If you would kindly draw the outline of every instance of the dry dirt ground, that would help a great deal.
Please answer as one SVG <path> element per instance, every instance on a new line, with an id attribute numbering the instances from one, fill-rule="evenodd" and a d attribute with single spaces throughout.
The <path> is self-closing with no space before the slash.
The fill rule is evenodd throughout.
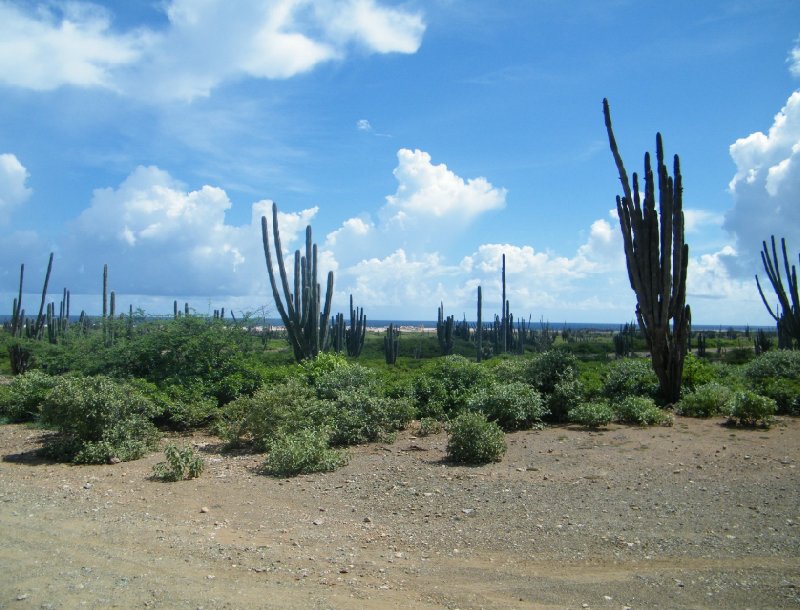
<path id="1" fill-rule="evenodd" d="M 509 451 L 501 463 L 473 468 L 445 464 L 446 434 L 415 439 L 413 427 L 390 445 L 371 445 L 352 449 L 350 463 L 336 472 L 287 480 L 257 474 L 263 456 L 224 454 L 214 437 L 187 437 L 203 454 L 207 467 L 200 479 L 175 483 L 151 481 L 152 466 L 164 456 L 157 452 L 140 461 L 103 466 L 73 466 L 44 462 L 34 456 L 44 432 L 22 426 L 0 427 L 0 608 L 655 608 L 775 608 L 800 606 L 800 486 L 798 482 L 800 419 L 783 418 L 770 431 L 727 428 L 720 421 L 677 419 L 674 428 L 611 427 L 597 433 L 565 426 L 508 435 Z"/>

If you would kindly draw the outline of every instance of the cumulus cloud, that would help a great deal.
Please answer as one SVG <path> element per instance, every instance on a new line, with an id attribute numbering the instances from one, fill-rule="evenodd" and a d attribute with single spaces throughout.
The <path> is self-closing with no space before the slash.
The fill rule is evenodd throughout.
<path id="1" fill-rule="evenodd" d="M 800 77 L 800 39 L 798 39 L 798 43 L 790 52 L 789 56 L 788 61 L 790 68 L 790 72 L 795 76 Z"/>
<path id="2" fill-rule="evenodd" d="M 35 10 L 26 11 L 17 4 L 2 2 L 0 6 L 0 81 L 10 85 L 37 90 L 49 90 L 65 85 L 113 87 L 112 70 L 131 64 L 139 59 L 149 37 L 141 32 L 120 35 L 112 32 L 110 17 L 106 10 L 94 5 L 79 3 L 66 3 L 59 12 L 52 6 L 40 6 Z"/>
<path id="3" fill-rule="evenodd" d="M 30 174 L 14 154 L 0 154 L 0 224 L 7 222 L 12 211 L 30 197 L 32 190 L 26 184 Z"/>
<path id="4" fill-rule="evenodd" d="M 0 82 L 41 91 L 65 85 L 108 87 L 147 98 L 188 100 L 207 95 L 222 82 L 244 78 L 286 79 L 311 70 L 322 63 L 345 58 L 355 48 L 367 53 L 414 53 L 419 47 L 426 26 L 418 13 L 382 5 L 372 0 L 245 0 L 236 3 L 234 11 L 224 0 L 172 0 L 164 7 L 169 26 L 158 30 L 141 27 L 121 33 L 112 27 L 112 15 L 106 10 L 84 2 L 60 3 L 61 10 L 40 7 L 36 10 L 24 10 L 16 4 L 0 3 Z"/>
<path id="5" fill-rule="evenodd" d="M 734 198 L 734 207 L 726 214 L 723 227 L 736 236 L 736 250 L 739 254 L 737 268 L 739 273 L 750 275 L 759 268 L 758 255 L 762 241 L 772 235 L 798 239 L 796 227 L 800 227 L 800 124 L 800 91 L 796 91 L 789 98 L 786 104 L 776 116 L 767 134 L 756 132 L 744 138 L 738 139 L 730 148 L 730 153 L 736 165 L 737 170 L 728 187 Z"/>
<path id="6" fill-rule="evenodd" d="M 65 249 L 65 265 L 77 280 L 69 288 L 91 290 L 97 283 L 97 274 L 104 262 L 109 265 L 113 288 L 129 294 L 172 295 L 232 295 L 265 294 L 267 281 L 260 227 L 262 214 L 271 219 L 271 201 L 260 201 L 253 204 L 250 223 L 239 226 L 227 224 L 225 216 L 232 204 L 224 190 L 206 185 L 192 191 L 158 167 L 138 167 L 116 188 L 96 189 L 89 207 L 83 211 L 70 228 L 69 244 Z M 314 208 L 294 213 L 278 213 L 284 254 L 291 256 L 302 237 L 302 231 L 318 210 Z"/>
<path id="7" fill-rule="evenodd" d="M 382 211 L 388 225 L 405 229 L 417 221 L 427 222 L 444 219 L 457 224 L 467 223 L 482 213 L 505 207 L 507 189 L 494 187 L 483 177 L 471 178 L 466 181 L 447 168 L 445 164 L 434 165 L 429 154 L 420 150 L 400 149 L 397 154 L 398 164 L 393 173 L 398 182 L 396 194 L 387 196 L 387 204 Z"/>

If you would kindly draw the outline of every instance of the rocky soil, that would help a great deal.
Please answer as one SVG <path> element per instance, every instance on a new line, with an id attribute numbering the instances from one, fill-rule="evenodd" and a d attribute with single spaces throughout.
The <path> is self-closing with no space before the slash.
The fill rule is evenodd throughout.
<path id="1" fill-rule="evenodd" d="M 200 450 L 208 466 L 200 479 L 173 483 L 151 480 L 152 466 L 164 457 L 157 452 L 140 461 L 103 466 L 71 466 L 43 461 L 34 455 L 45 432 L 22 426 L 0 427 L 0 608 L 681 608 L 775 608 L 800 606 L 800 492 L 797 467 L 800 456 L 800 419 L 784 418 L 769 431 L 726 428 L 721 419 L 706 421 L 677 418 L 674 428 L 611 427 L 596 433 L 568 426 L 508 435 L 509 450 L 503 462 L 482 467 L 451 466 L 444 461 L 446 434 L 415 438 L 413 427 L 390 445 L 369 445 L 352 450 L 349 464 L 333 473 L 278 480 L 257 473 L 263 456 L 225 454 L 215 438 L 198 435 L 185 438 Z"/>

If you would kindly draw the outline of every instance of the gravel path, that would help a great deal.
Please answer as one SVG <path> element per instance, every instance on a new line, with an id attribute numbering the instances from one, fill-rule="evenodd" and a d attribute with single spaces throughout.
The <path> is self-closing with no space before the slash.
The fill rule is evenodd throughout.
<path id="1" fill-rule="evenodd" d="M 415 438 L 409 430 L 390 445 L 369 445 L 352 450 L 350 464 L 333 473 L 287 479 L 268 478 L 255 472 L 263 456 L 224 454 L 215 438 L 198 435 L 186 438 L 200 449 L 208 467 L 200 479 L 166 484 L 149 478 L 161 452 L 132 463 L 80 467 L 44 462 L 34 456 L 44 432 L 20 426 L 0 427 L 0 608 L 611 608 L 763 608 L 800 607 L 800 487 L 797 466 L 800 456 L 800 419 L 784 418 L 769 431 L 727 428 L 719 421 L 676 419 L 675 427 L 643 429 L 617 426 L 596 433 L 568 426 L 510 434 L 508 453 L 501 463 L 475 468 L 450 466 L 443 461 L 447 435 Z"/>

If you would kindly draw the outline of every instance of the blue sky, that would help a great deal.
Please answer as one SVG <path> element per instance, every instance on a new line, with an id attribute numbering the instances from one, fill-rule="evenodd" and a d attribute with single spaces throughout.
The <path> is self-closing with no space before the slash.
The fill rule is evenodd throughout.
<path id="1" fill-rule="evenodd" d="M 284 247 L 293 251 L 310 221 L 324 267 L 336 272 L 335 310 L 345 310 L 350 292 L 371 319 L 432 319 L 441 300 L 449 313 L 474 319 L 476 286 L 483 285 L 485 318 L 500 310 L 500 257 L 507 255 L 509 296 L 513 314 L 558 322 L 621 322 L 632 320 L 635 301 L 627 279 L 613 200 L 620 189 L 603 124 L 601 100 L 609 97 L 618 142 L 629 171 L 641 171 L 643 153 L 654 149 L 657 130 L 663 134 L 667 155 L 681 155 L 690 261 L 687 299 L 699 324 L 771 324 L 755 289 L 760 243 L 772 233 L 787 237 L 796 264 L 800 233 L 800 6 L 795 0 L 675 2 L 665 5 L 635 0 L 390 1 L 386 0 L 164 0 L 96 3 L 0 1 L 0 300 L 11 308 L 21 262 L 26 264 L 25 308 L 36 310 L 49 251 L 56 252 L 50 299 L 57 301 L 64 286 L 72 292 L 73 312 L 99 313 L 104 262 L 120 305 L 167 313 L 176 298 L 203 313 L 222 306 L 236 311 L 273 310 L 260 238 L 260 216 L 278 201 Z"/>

